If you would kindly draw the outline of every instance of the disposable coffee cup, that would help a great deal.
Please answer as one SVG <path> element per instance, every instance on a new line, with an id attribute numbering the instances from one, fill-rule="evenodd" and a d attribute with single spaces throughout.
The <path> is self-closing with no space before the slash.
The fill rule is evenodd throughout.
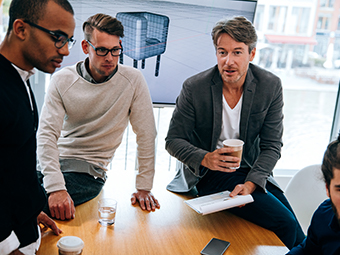
<path id="1" fill-rule="evenodd" d="M 230 153 L 226 153 L 226 155 L 231 156 L 238 157 L 239 159 L 238 163 L 240 164 L 240 162 L 242 158 L 242 154 L 244 142 L 242 140 L 238 139 L 228 139 L 223 141 L 223 145 L 224 147 L 233 148 L 234 150 L 234 151 Z M 238 169 L 240 166 L 236 167 L 230 167 L 230 169 Z"/>
<path id="2" fill-rule="evenodd" d="M 83 246 L 84 248 L 84 243 L 81 238 L 74 236 L 67 236 L 60 238 L 58 242 L 57 241 L 57 246 L 59 250 L 59 255 L 78 255 L 82 254 Z"/>

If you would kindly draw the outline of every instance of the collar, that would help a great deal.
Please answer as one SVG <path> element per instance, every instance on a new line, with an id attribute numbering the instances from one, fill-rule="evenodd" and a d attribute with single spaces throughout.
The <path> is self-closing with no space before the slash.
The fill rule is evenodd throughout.
<path id="1" fill-rule="evenodd" d="M 35 74 L 35 70 L 33 69 L 32 69 L 28 71 L 22 69 L 18 67 L 12 63 L 11 63 L 12 65 L 18 72 L 23 81 L 26 83 L 27 81 L 31 76 Z"/>
<path id="2" fill-rule="evenodd" d="M 95 81 L 88 71 L 89 65 L 89 60 L 88 56 L 85 60 L 85 61 L 80 62 L 77 66 L 77 70 L 78 74 L 84 78 L 86 80 L 91 83 L 97 84 L 99 83 Z M 103 83 L 106 82 L 112 78 L 117 71 L 118 69 L 118 64 L 117 66 L 111 75 L 108 76 Z"/>

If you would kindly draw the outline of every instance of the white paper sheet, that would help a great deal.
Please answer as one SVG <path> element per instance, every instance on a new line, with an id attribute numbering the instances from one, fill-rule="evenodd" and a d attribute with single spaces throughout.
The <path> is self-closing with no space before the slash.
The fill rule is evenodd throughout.
<path id="1" fill-rule="evenodd" d="M 199 213 L 203 215 L 204 215 L 238 206 L 245 204 L 250 203 L 254 201 L 251 195 L 238 195 L 232 198 L 228 195 L 231 193 L 228 191 L 223 191 L 225 192 L 220 192 L 215 194 L 204 196 L 189 200 L 185 201 L 186 205 L 187 204 L 193 209 Z"/>

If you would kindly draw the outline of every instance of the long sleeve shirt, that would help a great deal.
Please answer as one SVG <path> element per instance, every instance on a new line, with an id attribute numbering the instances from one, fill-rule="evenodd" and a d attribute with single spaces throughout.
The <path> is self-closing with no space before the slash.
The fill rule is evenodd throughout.
<path id="1" fill-rule="evenodd" d="M 58 190 L 65 190 L 65 183 L 60 169 L 59 158 L 82 160 L 106 170 L 122 140 L 123 135 L 129 121 L 137 136 L 138 168 L 139 172 L 136 178 L 136 189 L 151 190 L 154 176 L 155 142 L 156 132 L 151 99 L 145 79 L 139 70 L 127 66 L 119 65 L 117 71 L 112 78 L 102 83 L 95 84 L 88 81 L 78 74 L 76 65 L 64 68 L 53 75 L 46 96 L 41 115 L 38 132 L 38 159 L 44 178 L 44 186 L 48 194 Z"/>

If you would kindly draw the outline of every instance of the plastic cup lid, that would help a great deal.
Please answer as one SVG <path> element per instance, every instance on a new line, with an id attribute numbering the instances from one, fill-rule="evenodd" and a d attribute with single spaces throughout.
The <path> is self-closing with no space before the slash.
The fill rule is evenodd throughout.
<path id="1" fill-rule="evenodd" d="M 227 139 L 229 140 L 224 140 L 223 143 L 223 145 L 231 147 L 236 147 L 243 146 L 244 142 L 242 140 L 236 139 Z"/>
<path id="2" fill-rule="evenodd" d="M 67 252 L 74 252 L 82 250 L 84 246 L 84 243 L 81 238 L 74 236 L 67 236 L 60 238 L 57 244 L 57 247 L 61 250 Z"/>

